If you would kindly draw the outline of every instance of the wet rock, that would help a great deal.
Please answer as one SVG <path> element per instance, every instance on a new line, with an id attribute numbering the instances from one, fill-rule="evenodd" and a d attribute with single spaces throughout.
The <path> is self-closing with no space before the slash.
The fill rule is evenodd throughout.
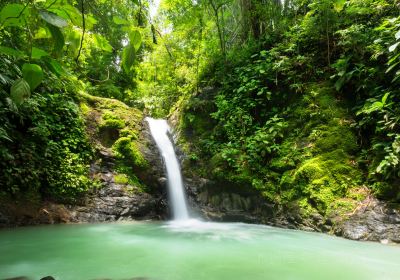
<path id="1" fill-rule="evenodd" d="M 343 237 L 355 240 L 359 240 L 366 239 L 369 234 L 369 230 L 367 226 L 365 225 L 358 225 L 354 226 L 351 222 L 346 222 L 343 227 Z"/>
<path id="2" fill-rule="evenodd" d="M 400 226 L 399 222 L 400 218 L 400 214 L 396 207 L 396 206 L 385 203 L 374 198 L 369 197 L 365 207 L 362 208 L 352 215 L 345 221 L 337 227 L 335 233 L 349 239 L 358 240 L 380 241 L 385 240 L 389 243 L 393 242 L 400 243 Z"/>
<path id="3" fill-rule="evenodd" d="M 167 178 L 163 177 L 159 177 L 161 178 L 158 178 L 158 182 L 160 186 L 161 187 L 165 187 L 166 189 L 167 185 L 167 180 L 168 182 Z"/>

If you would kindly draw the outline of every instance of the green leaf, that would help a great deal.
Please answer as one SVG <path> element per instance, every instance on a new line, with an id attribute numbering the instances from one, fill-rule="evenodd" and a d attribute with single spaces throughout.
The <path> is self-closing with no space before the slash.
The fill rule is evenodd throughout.
<path id="1" fill-rule="evenodd" d="M 113 22 L 118 25 L 128 25 L 131 23 L 128 20 L 121 18 L 117 16 L 113 16 Z"/>
<path id="2" fill-rule="evenodd" d="M 382 102 L 376 101 L 378 102 L 371 103 L 373 104 L 368 104 L 364 105 L 364 107 L 361 111 L 357 112 L 357 115 L 363 114 L 367 114 L 367 115 L 372 113 L 373 112 L 378 111 L 383 109 L 384 105 Z"/>
<path id="3" fill-rule="evenodd" d="M 0 54 L 4 54 L 16 57 L 16 58 L 20 58 L 25 57 L 25 54 L 22 52 L 18 50 L 11 48 L 3 46 L 0 46 Z"/>
<path id="4" fill-rule="evenodd" d="M 10 142 L 14 142 L 12 140 L 7 133 L 5 129 L 1 128 L 0 129 L 0 139 L 6 140 Z"/>
<path id="5" fill-rule="evenodd" d="M 48 28 L 51 33 L 52 36 L 54 41 L 54 51 L 57 53 L 61 52 L 65 43 L 64 37 L 61 31 L 58 27 L 48 24 Z"/>
<path id="6" fill-rule="evenodd" d="M 383 105 L 383 107 L 386 103 L 388 97 L 390 93 L 389 92 L 387 93 L 382 97 L 382 101 L 381 101 Z"/>
<path id="7" fill-rule="evenodd" d="M 40 58 L 45 56 L 49 56 L 49 54 L 45 51 L 41 49 L 34 47 L 32 49 L 32 59 L 40 59 Z"/>
<path id="8" fill-rule="evenodd" d="M 23 5 L 21 4 L 9 4 L 5 6 L 1 9 L 0 16 L 0 24 L 4 25 L 5 27 L 8 26 L 24 26 L 25 22 L 24 19 L 30 11 Z"/>
<path id="9" fill-rule="evenodd" d="M 44 60 L 47 66 L 51 72 L 58 76 L 65 74 L 65 71 L 60 63 L 56 60 L 50 57 L 46 57 Z"/>
<path id="10" fill-rule="evenodd" d="M 85 24 L 86 30 L 92 30 L 94 26 L 95 25 L 97 24 L 97 20 L 91 15 L 89 14 L 85 14 Z"/>
<path id="11" fill-rule="evenodd" d="M 394 44 L 389 47 L 389 52 L 391 52 L 395 51 L 398 46 L 400 43 L 400 42 L 398 42 Z"/>
<path id="12" fill-rule="evenodd" d="M 334 8 L 336 12 L 341 12 L 343 10 L 345 3 L 346 5 L 347 0 L 336 0 L 333 5 L 334 5 Z"/>
<path id="13" fill-rule="evenodd" d="M 75 29 L 71 29 L 67 34 L 66 40 L 66 44 L 68 44 L 69 48 L 68 48 L 73 54 L 73 56 L 76 56 L 78 53 L 80 45 L 81 39 L 81 33 L 79 32 Z"/>
<path id="14" fill-rule="evenodd" d="M 129 73 L 131 68 L 135 61 L 135 57 L 136 53 L 135 48 L 130 44 L 124 48 L 122 56 L 122 64 L 123 68 L 126 73 Z"/>
<path id="15" fill-rule="evenodd" d="M 138 30 L 134 30 L 130 32 L 129 35 L 130 44 L 135 48 L 135 51 L 138 51 L 141 45 L 142 41 L 142 37 L 139 31 Z"/>
<path id="16" fill-rule="evenodd" d="M 34 37 L 34 39 L 46 39 L 51 38 L 51 34 L 48 29 L 41 27 L 40 27 L 36 33 Z"/>
<path id="17" fill-rule="evenodd" d="M 71 20 L 73 24 L 77 26 L 82 27 L 82 16 L 80 11 L 75 7 L 64 2 L 63 3 L 59 1 L 57 4 L 57 2 L 49 8 L 47 10 L 67 20 Z"/>
<path id="18" fill-rule="evenodd" d="M 16 80 L 11 87 L 10 94 L 10 96 L 14 103 L 18 105 L 22 104 L 25 100 L 26 99 L 30 97 L 30 87 L 28 83 L 28 82 L 21 78 L 21 79 Z"/>
<path id="19" fill-rule="evenodd" d="M 68 22 L 63 18 L 51 12 L 44 10 L 40 10 L 39 13 L 40 17 L 45 21 L 50 24 L 59 28 L 62 28 L 68 26 Z"/>
<path id="20" fill-rule="evenodd" d="M 108 52 L 112 52 L 113 48 L 112 47 L 107 40 L 102 36 L 98 34 L 94 34 L 94 41 L 96 45 L 98 48 Z"/>
<path id="21" fill-rule="evenodd" d="M 35 64 L 29 64 L 25 63 L 22 68 L 23 77 L 25 81 L 27 81 L 30 87 L 31 91 L 33 91 L 42 81 L 44 77 L 44 74 L 42 69 L 39 65 Z"/>

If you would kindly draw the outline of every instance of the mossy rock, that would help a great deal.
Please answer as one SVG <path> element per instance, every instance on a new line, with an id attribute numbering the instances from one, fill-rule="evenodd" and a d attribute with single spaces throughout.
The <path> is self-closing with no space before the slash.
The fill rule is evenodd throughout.
<path id="1" fill-rule="evenodd" d="M 135 165 L 134 166 L 143 168 L 148 166 L 148 163 L 140 151 L 138 147 L 138 144 L 130 137 L 120 137 L 114 144 L 112 148 L 118 158 L 124 159 L 128 162 L 129 162 Z"/>
<path id="2" fill-rule="evenodd" d="M 320 133 L 314 144 L 317 151 L 322 153 L 329 152 L 339 149 L 349 154 L 353 153 L 358 149 L 357 140 L 353 132 L 349 128 L 344 125 L 340 124 L 340 120 L 336 120 L 331 122 L 330 124 L 321 126 L 317 128 L 320 132 Z"/>
<path id="3" fill-rule="evenodd" d="M 297 186 L 302 196 L 308 197 L 310 204 L 324 214 L 334 203 L 337 199 L 345 197 L 350 189 L 358 187 L 361 174 L 355 167 L 351 165 L 349 158 L 346 154 L 339 150 L 312 158 L 303 162 L 293 175 L 293 184 Z"/>
<path id="4" fill-rule="evenodd" d="M 85 117 L 88 134 L 99 150 L 106 150 L 111 149 L 116 159 L 115 166 L 116 173 L 115 178 L 116 183 L 132 186 L 141 190 L 147 189 L 138 178 L 138 173 L 143 172 L 149 165 L 141 151 L 140 147 L 141 141 L 140 137 L 141 123 L 143 119 L 143 113 L 135 108 L 130 107 L 122 102 L 112 99 L 94 96 L 84 93 L 80 93 L 79 97 L 81 105 L 81 110 Z"/>
<path id="5" fill-rule="evenodd" d="M 102 116 L 102 120 L 100 124 L 100 128 L 104 127 L 117 129 L 121 129 L 126 127 L 126 124 L 124 120 L 119 116 L 111 111 L 108 111 L 108 110 L 104 112 Z"/>

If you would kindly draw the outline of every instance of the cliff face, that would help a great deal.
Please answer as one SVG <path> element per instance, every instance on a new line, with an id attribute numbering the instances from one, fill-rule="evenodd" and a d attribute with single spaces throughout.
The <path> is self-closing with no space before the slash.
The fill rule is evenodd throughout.
<path id="1" fill-rule="evenodd" d="M 84 120 L 87 135 L 94 151 L 94 155 L 87 174 L 92 186 L 90 190 L 74 201 L 61 201 L 49 197 L 38 199 L 3 197 L 0 206 L 0 226 L 14 226 L 35 224 L 81 222 L 97 222 L 122 220 L 163 219 L 167 217 L 168 213 L 166 195 L 164 168 L 156 146 L 151 137 L 147 123 L 139 110 L 132 108 L 117 100 L 96 97 L 82 93 L 79 97 L 79 104 Z"/>
<path id="2" fill-rule="evenodd" d="M 398 204 L 378 200 L 367 183 L 364 170 L 356 163 L 359 151 L 356 135 L 351 126 L 354 121 L 346 108 L 346 104 L 336 99 L 330 90 L 321 86 L 311 86 L 308 98 L 289 100 L 284 104 L 291 109 L 280 112 L 287 127 L 282 133 L 281 140 L 274 143 L 257 143 L 261 149 L 259 154 L 251 156 L 251 145 L 258 137 L 250 132 L 239 139 L 244 144 L 231 153 L 234 139 L 229 141 L 220 132 L 224 123 L 216 122 L 214 101 L 218 93 L 216 89 L 208 88 L 184 101 L 170 118 L 175 127 L 187 189 L 193 207 L 197 208 L 197 213 L 207 219 L 219 221 L 232 221 L 268 224 L 283 227 L 322 232 L 343 236 L 350 239 L 389 242 L 399 242 L 400 216 Z M 267 150 L 271 144 L 275 146 L 276 152 L 262 156 L 262 149 Z M 271 124 L 266 123 L 266 130 L 274 128 Z M 261 162 L 254 162 L 254 157 L 259 158 Z M 253 165 L 248 164 L 253 159 Z"/>

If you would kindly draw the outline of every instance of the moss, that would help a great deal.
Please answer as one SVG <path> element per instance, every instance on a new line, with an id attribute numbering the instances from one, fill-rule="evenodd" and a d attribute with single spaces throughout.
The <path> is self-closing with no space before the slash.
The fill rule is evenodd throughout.
<path id="1" fill-rule="evenodd" d="M 319 152 L 329 152 L 338 149 L 342 150 L 348 153 L 352 153 L 356 151 L 358 147 L 356 138 L 353 132 L 346 126 L 341 123 L 340 120 L 335 120 L 326 125 L 320 126 L 317 128 L 319 131 L 318 136 L 314 143 L 315 145 L 315 149 Z"/>
<path id="2" fill-rule="evenodd" d="M 134 169 L 132 166 L 128 166 L 124 161 L 119 160 L 116 162 L 115 171 L 119 173 L 118 174 L 114 176 L 115 183 L 124 184 L 126 185 L 126 190 L 133 193 L 136 192 L 144 192 L 148 191 L 148 190 L 147 186 L 142 183 L 135 174 Z"/>
<path id="3" fill-rule="evenodd" d="M 124 120 L 117 115 L 119 114 L 114 114 L 110 111 L 105 111 L 102 116 L 102 119 L 100 124 L 100 128 L 103 127 L 113 128 L 117 129 L 121 129 L 125 127 L 126 125 Z"/>
<path id="4" fill-rule="evenodd" d="M 92 140 L 100 150 L 111 148 L 116 158 L 115 172 L 118 172 L 114 179 L 116 183 L 123 184 L 132 191 L 145 191 L 146 187 L 141 183 L 136 174 L 143 171 L 143 169 L 148 167 L 148 164 L 140 150 L 140 135 L 141 123 L 143 119 L 143 113 L 135 108 L 130 107 L 123 103 L 117 100 L 88 95 L 82 92 L 79 95 L 80 102 L 85 105 L 82 110 L 90 112 L 85 117 L 87 130 Z"/>
<path id="5" fill-rule="evenodd" d="M 361 175 L 359 171 L 353 166 L 352 166 L 345 153 L 339 150 L 334 152 L 317 156 L 306 161 L 295 171 L 293 183 L 300 189 L 300 195 L 310 198 L 309 199 L 310 204 L 322 213 L 326 213 L 331 208 L 335 206 L 335 201 L 346 196 L 349 190 L 358 186 Z"/>
<path id="6" fill-rule="evenodd" d="M 117 184 L 121 184 L 125 185 L 128 184 L 129 180 L 128 176 L 125 174 L 118 174 L 114 175 L 114 182 Z"/>
<path id="7" fill-rule="evenodd" d="M 138 138 L 138 132 L 130 129 L 129 128 L 125 128 L 120 131 L 120 135 L 124 137 L 128 137 L 133 140 L 138 140 L 139 136 Z"/>
<path id="8" fill-rule="evenodd" d="M 87 104 L 86 102 L 80 102 L 80 109 L 82 113 L 84 116 L 88 116 L 91 110 L 91 109 Z"/>
<path id="9" fill-rule="evenodd" d="M 121 137 L 116 141 L 112 147 L 113 150 L 118 158 L 123 159 L 133 164 L 137 167 L 147 167 L 148 163 L 145 159 L 140 151 L 136 142 L 134 141 L 129 137 Z"/>

